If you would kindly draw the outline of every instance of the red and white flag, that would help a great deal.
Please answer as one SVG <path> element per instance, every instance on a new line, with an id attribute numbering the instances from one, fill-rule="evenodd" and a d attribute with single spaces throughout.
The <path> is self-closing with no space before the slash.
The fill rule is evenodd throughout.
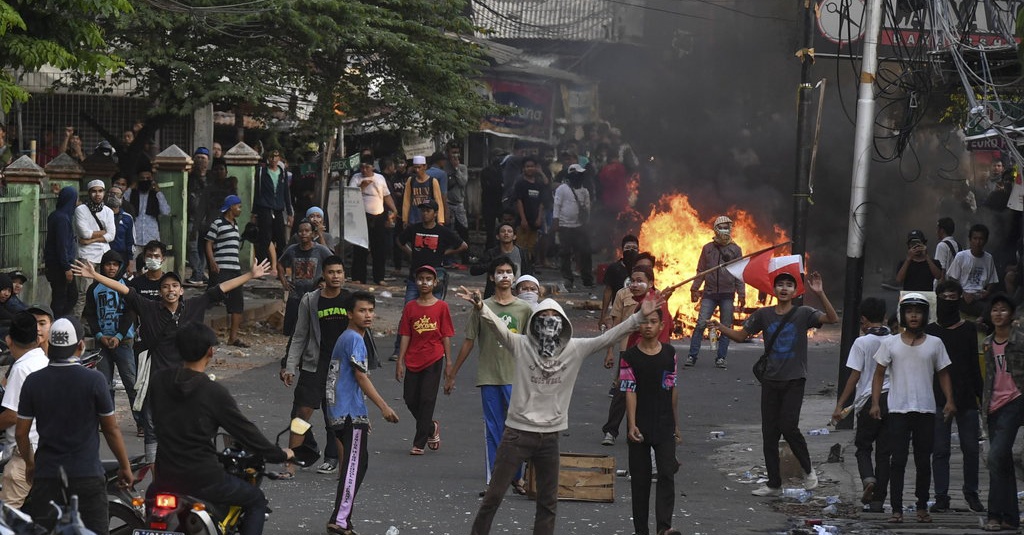
<path id="1" fill-rule="evenodd" d="M 774 279 L 781 274 L 790 274 L 796 280 L 796 295 L 802 295 L 805 289 L 802 278 L 803 268 L 802 257 L 798 255 L 790 255 L 778 257 L 772 257 L 772 251 L 766 251 L 751 257 L 740 260 L 733 264 L 729 265 L 725 268 L 736 278 L 751 286 L 769 294 L 774 294 Z"/>

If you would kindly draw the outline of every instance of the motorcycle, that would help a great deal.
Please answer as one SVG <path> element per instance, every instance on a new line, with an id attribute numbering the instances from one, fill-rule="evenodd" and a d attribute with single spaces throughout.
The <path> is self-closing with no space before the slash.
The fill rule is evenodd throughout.
<path id="1" fill-rule="evenodd" d="M 147 515 L 144 528 L 134 530 L 132 535 L 236 535 L 244 517 L 244 511 L 240 505 L 216 503 L 179 493 L 159 491 L 151 498 L 146 500 Z M 277 475 L 266 470 L 266 462 L 259 454 L 246 450 L 244 445 L 237 443 L 228 435 L 222 433 L 217 437 L 223 439 L 224 445 L 218 456 L 227 474 L 259 487 L 264 479 L 277 479 Z M 296 457 L 291 461 L 301 467 L 312 466 L 319 458 L 319 452 L 307 446 L 299 446 L 293 449 Z M 286 429 L 277 435 L 275 442 L 279 444 L 281 437 L 292 430 Z"/>
<path id="2" fill-rule="evenodd" d="M 64 501 L 69 505 L 63 506 L 51 501 L 50 505 L 56 510 L 58 520 L 51 531 L 35 523 L 31 517 L 25 513 L 6 504 L 0 504 L 0 535 L 95 535 L 95 533 L 84 526 L 78 510 L 78 495 L 67 496 L 68 484 L 66 474 L 62 466 L 60 470 L 61 485 Z"/>
<path id="3" fill-rule="evenodd" d="M 122 487 L 119 483 L 118 471 L 120 466 L 116 460 L 102 460 L 108 507 L 109 529 L 110 535 L 131 535 L 135 530 L 146 528 L 145 505 L 144 498 L 134 495 L 131 489 Z M 130 459 L 130 466 L 137 485 L 151 470 L 153 465 L 146 462 L 144 454 Z"/>

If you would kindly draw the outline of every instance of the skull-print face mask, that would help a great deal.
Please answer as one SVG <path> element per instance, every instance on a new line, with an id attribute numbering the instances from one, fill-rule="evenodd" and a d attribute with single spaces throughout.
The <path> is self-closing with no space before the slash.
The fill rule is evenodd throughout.
<path id="1" fill-rule="evenodd" d="M 559 316 L 555 315 L 536 318 L 532 325 L 533 334 L 537 337 L 541 345 L 541 355 L 545 358 L 551 358 L 561 345 L 561 340 L 560 336 L 563 326 L 563 319 Z"/>

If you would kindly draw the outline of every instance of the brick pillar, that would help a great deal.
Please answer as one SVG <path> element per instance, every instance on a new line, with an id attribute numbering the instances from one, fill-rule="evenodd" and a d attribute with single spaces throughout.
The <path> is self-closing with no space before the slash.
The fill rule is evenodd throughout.
<path id="1" fill-rule="evenodd" d="M 170 215 L 160 218 L 160 229 L 161 241 L 168 245 L 170 251 L 174 258 L 174 269 L 183 279 L 186 275 L 185 266 L 187 254 L 187 200 L 188 174 L 192 165 L 192 158 L 176 145 L 172 145 L 154 157 L 154 180 L 158 184 L 170 207 Z"/>

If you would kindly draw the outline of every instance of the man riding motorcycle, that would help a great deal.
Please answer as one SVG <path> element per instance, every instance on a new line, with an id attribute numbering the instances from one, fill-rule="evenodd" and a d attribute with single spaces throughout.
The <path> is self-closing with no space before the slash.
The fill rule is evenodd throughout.
<path id="1" fill-rule="evenodd" d="M 172 492 L 190 495 L 207 501 L 241 506 L 245 511 L 239 534 L 244 535 L 262 534 L 269 503 L 261 489 L 226 473 L 217 456 L 215 438 L 221 428 L 248 450 L 261 455 L 267 462 L 280 463 L 295 457 L 292 450 L 279 448 L 265 437 L 254 424 L 242 414 L 237 404 L 226 388 L 210 379 L 204 371 L 212 358 L 217 340 L 216 334 L 204 324 L 193 322 L 178 329 L 176 344 L 184 365 L 155 373 L 149 387 L 155 427 L 159 429 L 154 482 L 146 493 L 150 501 L 157 492 Z"/>

